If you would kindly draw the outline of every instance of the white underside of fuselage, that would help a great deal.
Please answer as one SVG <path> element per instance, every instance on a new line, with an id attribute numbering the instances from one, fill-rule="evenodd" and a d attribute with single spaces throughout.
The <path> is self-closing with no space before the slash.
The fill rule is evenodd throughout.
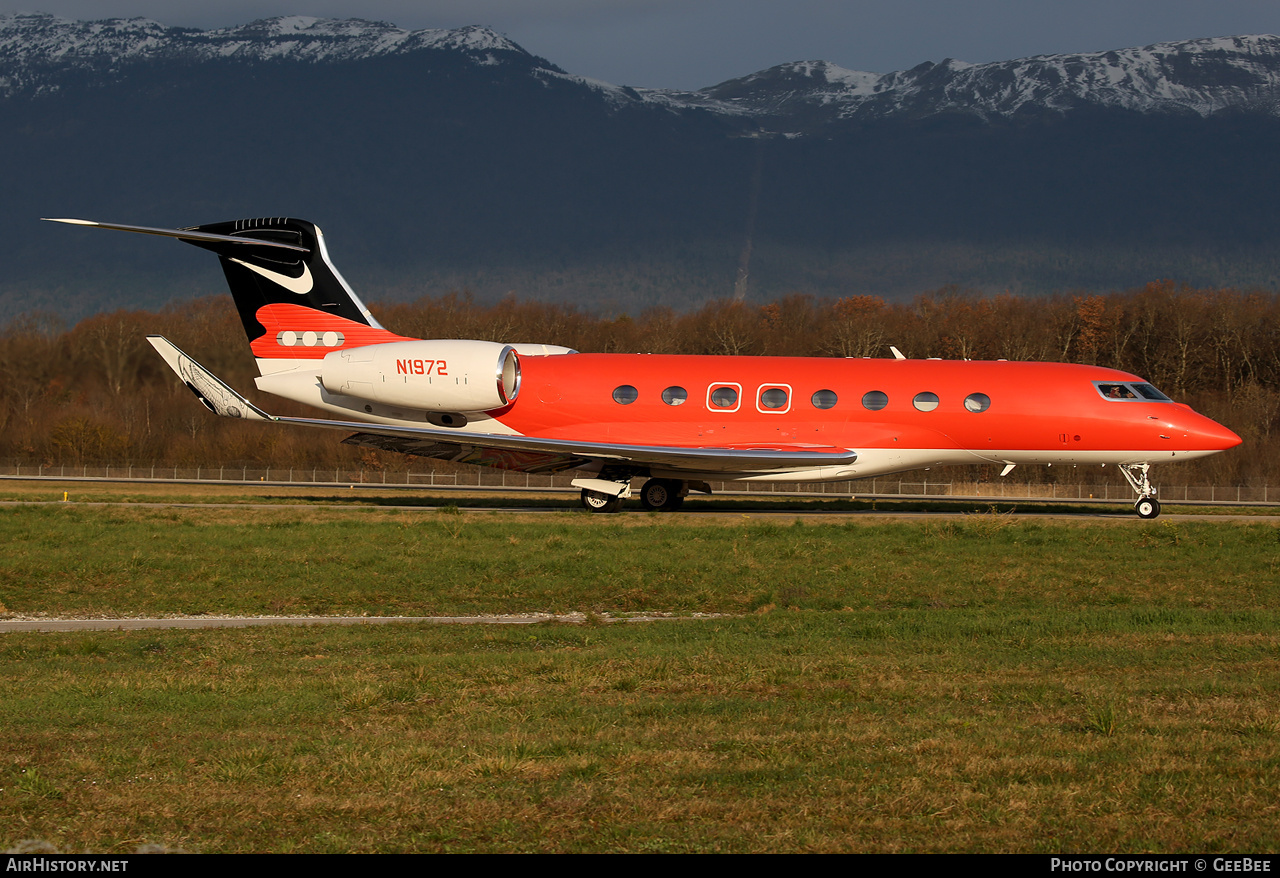
<path id="1" fill-rule="evenodd" d="M 651 475 L 660 478 L 766 482 L 837 481 L 870 478 L 939 466 L 968 466 L 988 464 L 1102 466 L 1183 461 L 1215 454 L 1216 450 L 1170 451 L 1134 450 L 1089 451 L 1045 449 L 976 452 L 965 449 L 854 449 L 859 456 L 855 464 L 819 467 L 809 469 L 735 474 L 725 473 L 692 473 L 651 469 Z"/>

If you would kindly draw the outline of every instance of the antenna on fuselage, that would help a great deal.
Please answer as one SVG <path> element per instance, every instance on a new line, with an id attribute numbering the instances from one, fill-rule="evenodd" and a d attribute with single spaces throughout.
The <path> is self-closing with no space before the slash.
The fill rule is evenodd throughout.
<path id="1" fill-rule="evenodd" d="M 890 345 L 890 349 L 895 359 L 899 360 L 903 360 L 907 359 L 896 346 Z"/>

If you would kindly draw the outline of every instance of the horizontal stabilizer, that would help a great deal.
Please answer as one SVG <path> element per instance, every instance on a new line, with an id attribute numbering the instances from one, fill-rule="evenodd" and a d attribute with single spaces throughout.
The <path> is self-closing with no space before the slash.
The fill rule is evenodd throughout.
<path id="1" fill-rule="evenodd" d="M 104 223 L 80 219 L 66 218 L 42 218 L 42 220 L 83 226 L 177 238 L 181 240 L 195 242 L 260 246 L 302 253 L 308 253 L 308 248 L 278 241 L 210 233 L 187 229 L 169 229 L 141 226 Z"/>

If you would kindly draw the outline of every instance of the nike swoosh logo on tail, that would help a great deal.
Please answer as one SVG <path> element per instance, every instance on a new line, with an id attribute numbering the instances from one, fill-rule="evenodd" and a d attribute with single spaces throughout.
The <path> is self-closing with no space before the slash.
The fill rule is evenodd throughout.
<path id="1" fill-rule="evenodd" d="M 303 262 L 303 274 L 297 278 L 293 278 L 275 271 L 263 268 L 240 259 L 229 257 L 231 261 L 241 265 L 294 293 L 300 295 L 304 295 L 310 292 L 314 285 L 313 279 L 308 266 Z"/>

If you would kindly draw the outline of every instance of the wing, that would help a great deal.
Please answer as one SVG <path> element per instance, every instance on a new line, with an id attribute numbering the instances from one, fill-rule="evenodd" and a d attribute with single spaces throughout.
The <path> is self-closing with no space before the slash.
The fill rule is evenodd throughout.
<path id="1" fill-rule="evenodd" d="M 535 473 L 570 469 L 594 461 L 609 463 L 631 463 L 690 473 L 763 473 L 855 463 L 858 454 L 848 449 L 822 446 L 741 446 L 699 447 L 634 445 L 472 432 L 426 427 L 377 425 L 361 422 L 274 416 L 264 412 L 161 336 L 148 336 L 148 341 L 204 405 L 220 416 L 339 430 L 353 433 L 344 442 L 422 456 Z"/>

